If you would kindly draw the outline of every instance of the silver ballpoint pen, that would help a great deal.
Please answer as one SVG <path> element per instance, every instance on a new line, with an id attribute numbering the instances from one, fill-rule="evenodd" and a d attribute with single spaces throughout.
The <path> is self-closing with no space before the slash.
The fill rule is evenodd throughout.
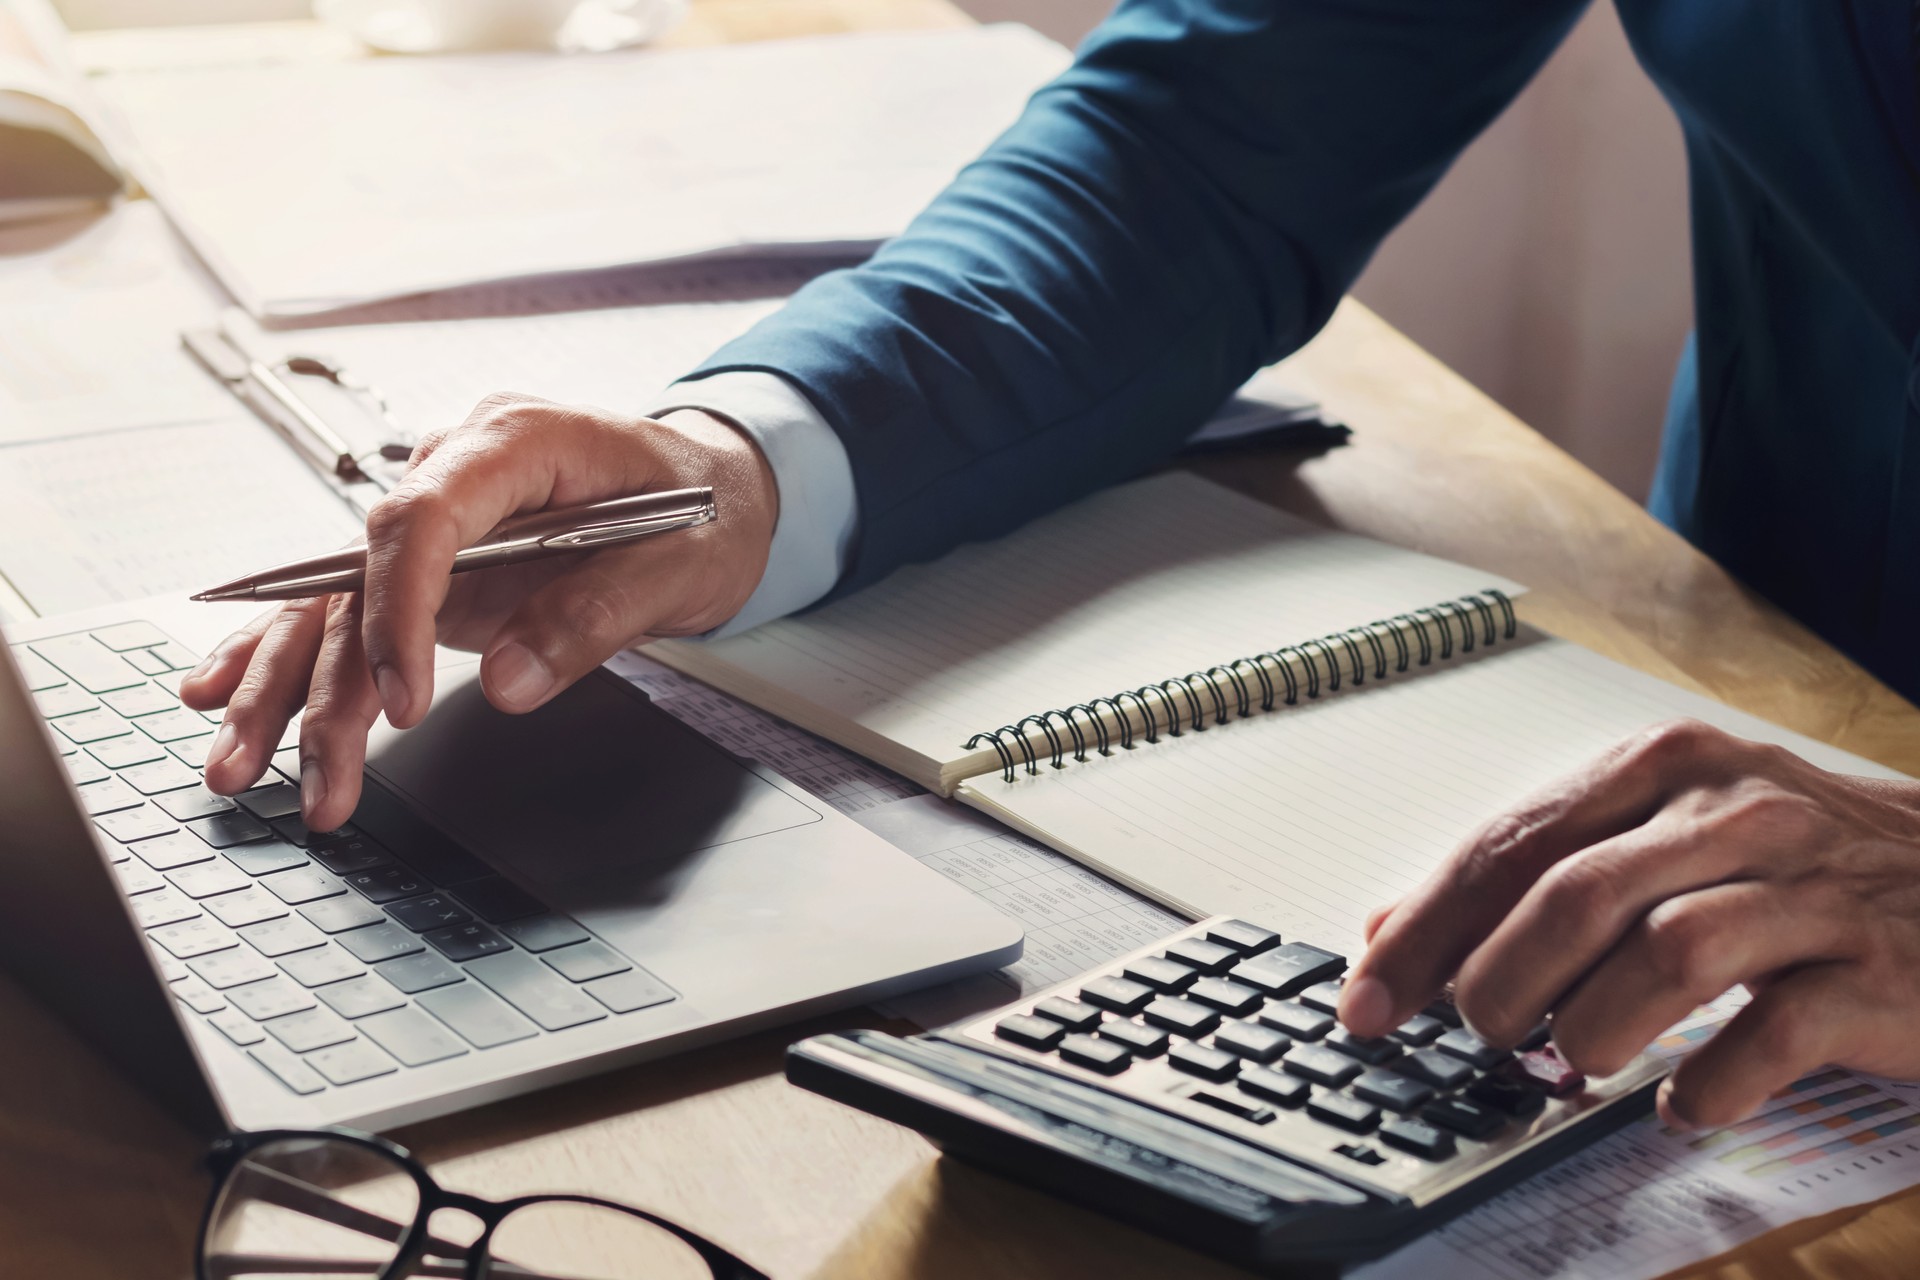
<path id="1" fill-rule="evenodd" d="M 712 523 L 718 516 L 712 489 L 703 487 L 660 492 L 515 517 L 501 523 L 482 541 L 455 554 L 451 573 L 517 564 L 564 554 L 596 550 L 676 530 Z M 195 594 L 191 599 L 204 602 L 290 600 L 363 590 L 367 557 L 362 546 L 274 566 Z"/>

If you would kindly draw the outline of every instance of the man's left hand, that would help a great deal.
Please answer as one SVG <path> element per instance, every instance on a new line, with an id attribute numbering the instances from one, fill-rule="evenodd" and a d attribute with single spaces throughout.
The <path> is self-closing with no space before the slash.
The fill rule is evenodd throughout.
<path id="1" fill-rule="evenodd" d="M 1747 742 L 1695 721 L 1650 729 L 1475 832 L 1417 892 L 1369 922 L 1369 949 L 1345 985 L 1340 1017 L 1356 1035 L 1382 1035 L 1412 1015 L 1454 978 L 1456 1002 L 1470 1026 L 1491 1043 L 1509 1047 L 1551 1012 L 1556 1046 L 1575 1069 L 1596 1076 L 1617 1071 L 1669 1026 L 1738 983 L 1752 991 L 1752 1002 L 1678 1067 L 1659 1092 L 1662 1117 L 1681 1127 L 1725 1125 L 1751 1113 L 1774 1091 L 1825 1063 L 1896 1077 L 1920 1077 L 1920 785 L 1830 774 L 1777 747 Z"/>

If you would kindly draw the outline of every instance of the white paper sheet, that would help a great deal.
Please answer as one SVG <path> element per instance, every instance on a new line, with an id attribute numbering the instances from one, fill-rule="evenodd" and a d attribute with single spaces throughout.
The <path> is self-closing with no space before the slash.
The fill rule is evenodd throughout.
<path id="1" fill-rule="evenodd" d="M 297 314 L 479 281 L 768 247 L 874 244 L 895 234 L 1017 115 L 1029 94 L 1067 65 L 1068 51 L 1023 27 L 994 27 L 821 37 L 682 52 L 637 51 L 591 56 L 500 54 L 130 72 L 105 78 L 101 88 L 132 148 L 128 163 L 172 211 L 235 294 L 255 314 Z"/>

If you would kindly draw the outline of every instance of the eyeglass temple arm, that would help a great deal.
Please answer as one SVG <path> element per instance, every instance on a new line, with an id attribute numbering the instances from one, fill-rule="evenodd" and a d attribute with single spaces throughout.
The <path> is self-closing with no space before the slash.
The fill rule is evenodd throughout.
<path id="1" fill-rule="evenodd" d="M 376 1276 L 393 1264 L 389 1261 L 350 1261 L 263 1254 L 227 1254 L 210 1260 L 211 1280 L 236 1280 L 269 1275 L 290 1275 L 304 1277 L 331 1276 Z M 466 1274 L 464 1261 L 420 1262 L 408 1269 L 407 1278 L 459 1280 Z M 491 1264 L 490 1277 L 499 1277 L 503 1280 L 566 1280 L 562 1277 L 527 1271 L 511 1264 L 495 1262 Z"/>

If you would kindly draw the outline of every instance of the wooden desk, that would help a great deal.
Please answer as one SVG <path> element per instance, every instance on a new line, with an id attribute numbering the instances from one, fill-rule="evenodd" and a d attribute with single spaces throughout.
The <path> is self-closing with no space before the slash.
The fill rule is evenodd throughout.
<path id="1" fill-rule="evenodd" d="M 1208 461 L 1206 473 L 1314 518 L 1481 565 L 1535 586 L 1525 608 L 1530 620 L 1624 660 L 1907 771 L 1920 774 L 1920 713 L 1736 585 L 1633 505 L 1359 306 L 1347 304 L 1326 333 L 1287 366 L 1288 383 L 1308 386 L 1359 432 L 1353 445 L 1306 462 L 1273 455 L 1230 455 Z M 944 1163 L 916 1135 L 789 1088 L 778 1075 L 783 1044 L 825 1023 L 739 1041 L 416 1127 L 399 1135 L 452 1185 L 490 1195 L 578 1188 L 652 1207 L 724 1241 L 773 1275 L 975 1280 L 979 1277 L 1230 1277 L 1241 1273 L 986 1175 Z M 0 984 L 0 1188 L 0 1275 L 46 1280 L 184 1277 L 205 1186 L 194 1170 L 198 1146 L 2 977 Z M 1687 1274 L 1732 1277 L 1905 1276 L 1920 1253 L 1920 1197 L 1912 1195 L 1800 1224 Z M 964 21 L 939 0 L 703 0 L 681 41 Z"/>

